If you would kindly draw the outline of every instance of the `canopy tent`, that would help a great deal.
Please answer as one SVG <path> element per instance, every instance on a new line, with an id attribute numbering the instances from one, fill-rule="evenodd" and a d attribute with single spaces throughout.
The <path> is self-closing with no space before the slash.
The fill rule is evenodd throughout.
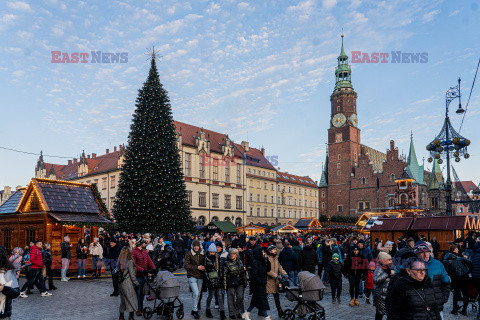
<path id="1" fill-rule="evenodd" d="M 236 231 L 236 227 L 232 222 L 228 221 L 212 221 L 205 227 L 204 232 L 213 233 L 235 233 Z"/>

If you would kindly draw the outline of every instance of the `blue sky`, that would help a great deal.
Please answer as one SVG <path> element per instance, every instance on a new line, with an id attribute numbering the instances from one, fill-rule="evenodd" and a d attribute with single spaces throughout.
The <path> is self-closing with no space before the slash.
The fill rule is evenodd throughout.
<path id="1" fill-rule="evenodd" d="M 1 99 L 0 146 L 58 156 L 77 157 L 81 152 L 103 154 L 106 148 L 125 143 L 138 90 L 147 76 L 149 64 L 144 53 L 154 45 L 163 57 L 158 66 L 161 80 L 170 95 L 175 119 L 228 134 L 236 142 L 248 139 L 253 147 L 265 146 L 267 155 L 278 156 L 280 170 L 320 179 L 330 117 L 330 95 L 334 89 L 336 58 L 340 51 L 340 34 L 344 28 L 346 53 L 351 57 L 351 51 L 376 52 L 428 52 L 428 64 L 352 64 L 352 83 L 358 94 L 357 109 L 362 142 L 384 152 L 393 138 L 401 151 L 408 152 L 409 138 L 412 130 L 419 160 L 428 156 L 424 146 L 440 131 L 443 120 L 445 91 L 462 77 L 464 107 L 480 53 L 480 1 L 364 1 L 360 0 L 250 1 L 53 1 L 47 0 L 31 2 L 7 1 L 0 8 L 0 90 Z M 455 168 L 462 179 L 480 182 L 480 135 L 478 130 L 480 91 L 478 86 L 472 96 L 461 134 L 472 140 L 469 160 L 463 160 Z M 25 185 L 33 175 L 37 156 L 16 153 L 0 149 L 0 185 Z M 128 52 L 128 63 L 104 64 L 51 64 L 51 51 L 88 52 L 98 50 L 105 52 Z M 46 158 L 47 162 L 66 163 L 67 159 Z M 457 129 L 461 118 L 453 113 L 452 120 Z"/>

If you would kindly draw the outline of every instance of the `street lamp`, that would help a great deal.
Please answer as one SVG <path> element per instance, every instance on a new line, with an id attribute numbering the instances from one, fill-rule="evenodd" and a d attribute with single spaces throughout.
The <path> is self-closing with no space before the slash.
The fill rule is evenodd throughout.
<path id="1" fill-rule="evenodd" d="M 458 81 L 458 85 L 449 89 L 446 93 L 446 105 L 445 120 L 442 129 L 432 142 L 429 143 L 426 148 L 430 153 L 430 157 L 428 158 L 428 162 L 433 162 L 434 157 L 441 165 L 443 162 L 442 158 L 445 158 L 447 162 L 447 179 L 444 189 L 446 192 L 446 216 L 452 216 L 452 189 L 450 173 L 450 157 L 453 156 L 456 162 L 460 162 L 460 156 L 462 156 L 466 159 L 470 158 L 466 148 L 470 145 L 470 140 L 463 137 L 453 128 L 448 115 L 450 102 L 457 98 L 459 99 L 459 105 L 456 114 L 462 114 L 466 111 L 461 107 L 461 80 L 459 77 Z"/>

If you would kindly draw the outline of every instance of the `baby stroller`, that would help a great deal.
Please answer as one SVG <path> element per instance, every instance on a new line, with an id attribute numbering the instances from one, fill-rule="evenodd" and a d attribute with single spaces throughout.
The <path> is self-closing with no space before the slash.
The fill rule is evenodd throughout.
<path id="1" fill-rule="evenodd" d="M 179 300 L 180 286 L 178 279 L 171 273 L 167 271 L 159 271 L 154 278 L 145 276 L 145 281 L 150 290 L 150 294 L 154 301 L 154 305 L 153 309 L 149 307 L 145 307 L 142 311 L 144 319 L 150 319 L 155 314 L 162 316 L 166 320 L 172 320 L 175 313 L 178 319 L 183 319 L 184 313 L 183 303 Z"/>
<path id="2" fill-rule="evenodd" d="M 302 318 L 306 315 L 312 313 L 307 319 L 310 320 L 325 320 L 325 309 L 316 302 L 323 299 L 324 284 L 318 276 L 306 271 L 304 271 L 299 273 L 298 278 L 298 286 L 289 286 L 288 280 L 282 282 L 286 292 L 286 296 L 289 301 L 296 301 L 297 305 L 292 309 L 286 309 L 284 313 L 284 318 L 287 320 L 291 320 L 295 319 L 295 314 Z"/>
<path id="3" fill-rule="evenodd" d="M 468 294 L 469 300 L 467 301 L 471 304 L 472 310 L 479 310 L 479 302 L 478 304 L 479 298 L 479 294 L 480 294 L 477 290 L 473 281 L 470 281 L 469 283 L 468 290 Z"/>

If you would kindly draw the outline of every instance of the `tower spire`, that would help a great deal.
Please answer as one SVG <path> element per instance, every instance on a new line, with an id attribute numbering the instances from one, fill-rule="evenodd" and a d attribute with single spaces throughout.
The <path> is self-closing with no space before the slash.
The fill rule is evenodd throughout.
<path id="1" fill-rule="evenodd" d="M 338 61 L 338 65 L 335 71 L 336 81 L 335 90 L 342 88 L 349 88 L 353 89 L 351 82 L 351 70 L 348 64 L 348 57 L 345 52 L 344 47 L 344 41 L 343 43 L 344 37 L 343 33 L 342 31 L 341 40 L 342 42 L 340 54 L 337 59 Z"/>

